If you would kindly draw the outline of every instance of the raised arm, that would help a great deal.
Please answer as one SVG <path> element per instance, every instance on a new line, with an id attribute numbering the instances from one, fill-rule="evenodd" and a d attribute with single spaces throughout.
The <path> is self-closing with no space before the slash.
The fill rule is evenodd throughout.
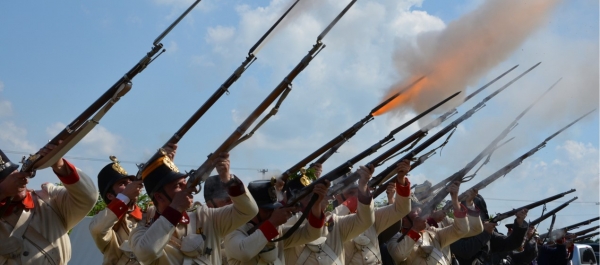
<path id="1" fill-rule="evenodd" d="M 369 168 L 362 166 L 356 171 L 361 175 L 358 184 L 358 190 L 359 190 L 357 198 L 358 201 L 357 206 L 357 213 L 347 216 L 337 217 L 337 221 L 336 225 L 338 225 L 341 233 L 342 242 L 345 242 L 358 236 L 369 228 L 375 221 L 373 200 L 367 187 L 368 180 L 370 179 L 373 172 L 373 167 Z"/>
<path id="2" fill-rule="evenodd" d="M 406 175 L 410 168 L 410 164 L 408 160 L 405 160 L 398 164 L 398 172 L 395 183 L 391 183 L 390 185 L 394 185 L 396 197 L 393 201 L 393 204 L 388 205 L 380 208 L 375 211 L 375 227 L 377 234 L 379 234 L 406 215 L 410 212 L 411 208 L 409 196 L 410 196 L 410 182 Z"/>
<path id="3" fill-rule="evenodd" d="M 457 182 L 448 187 L 454 209 L 454 213 L 455 219 L 453 224 L 449 226 L 442 229 L 438 230 L 438 235 L 440 240 L 440 244 L 442 248 L 446 247 L 460 239 L 466 235 L 469 231 L 469 225 L 466 217 L 467 213 L 466 207 L 465 207 L 458 202 L 458 198 L 459 184 L 461 184 Z"/>
<path id="4" fill-rule="evenodd" d="M 128 203 L 136 198 L 140 194 L 142 186 L 141 181 L 135 181 L 128 184 L 124 191 L 116 196 L 107 206 L 106 208 L 95 215 L 92 220 L 89 226 L 90 232 L 94 241 L 101 252 L 104 253 L 104 252 L 111 241 L 116 242 L 112 239 L 116 237 L 114 229 L 113 228 L 120 219 L 124 217 L 129 209 Z"/>

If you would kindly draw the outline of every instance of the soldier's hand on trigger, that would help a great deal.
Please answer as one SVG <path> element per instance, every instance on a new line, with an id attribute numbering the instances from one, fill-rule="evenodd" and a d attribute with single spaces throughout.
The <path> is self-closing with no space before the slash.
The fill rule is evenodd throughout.
<path id="1" fill-rule="evenodd" d="M 459 190 L 460 182 L 456 181 L 454 181 L 447 189 L 447 190 L 450 194 L 452 198 L 453 198 L 457 197 Z"/>
<path id="2" fill-rule="evenodd" d="M 71 174 L 70 170 L 68 166 L 65 166 L 65 164 L 62 157 L 55 162 L 52 166 L 53 171 L 60 176 L 67 176 Z M 38 151 L 39 154 L 43 156 L 47 156 L 53 149 L 57 147 L 57 145 L 52 144 L 48 143 Z M 63 143 L 60 139 L 59 144 Z"/>
<path id="3" fill-rule="evenodd" d="M 315 205 L 319 204 L 323 201 L 327 194 L 330 183 L 328 180 L 324 180 L 324 183 L 317 183 L 313 189 L 313 193 L 319 196 L 318 197 L 318 198 L 316 202 L 315 201 Z"/>
<path id="4" fill-rule="evenodd" d="M 231 178 L 230 173 L 229 175 L 230 170 L 230 166 L 229 153 L 225 152 L 221 153 L 219 157 L 215 160 L 214 164 L 222 182 L 227 183 Z"/>
<path id="5" fill-rule="evenodd" d="M 372 176 L 372 175 L 374 171 L 374 167 L 371 165 L 367 166 L 369 167 L 364 166 L 360 166 L 357 172 L 360 176 L 359 180 L 358 181 L 358 187 L 359 191 L 363 194 L 368 194 L 367 192 L 367 188 L 368 182 Z"/>
<path id="6" fill-rule="evenodd" d="M 175 209 L 178 211 L 183 213 L 185 211 L 190 208 L 193 202 L 193 196 L 191 195 L 191 191 L 187 189 L 183 189 L 183 190 L 176 192 L 171 202 L 170 207 Z"/>
<path id="7" fill-rule="evenodd" d="M 466 201 L 467 205 L 467 206 L 471 206 L 475 203 L 473 202 L 474 198 L 478 195 L 478 190 L 474 188 L 472 188 L 466 191 L 466 193 L 467 197 L 465 201 Z"/>
<path id="8" fill-rule="evenodd" d="M 516 220 L 518 225 L 521 226 L 522 226 L 523 222 L 527 216 L 528 210 L 529 209 L 524 208 L 522 209 L 516 213 Z"/>
<path id="9" fill-rule="evenodd" d="M 402 185 L 406 185 L 405 182 L 405 178 L 407 174 L 410 170 L 411 168 L 410 164 L 410 160 L 406 159 L 397 164 L 397 169 L 396 167 L 397 173 L 397 181 Z"/>
<path id="10" fill-rule="evenodd" d="M 178 145 L 175 143 L 168 143 L 167 147 L 165 147 L 163 148 L 170 160 L 173 161 L 176 154 L 176 149 L 177 151 Z"/>
<path id="11" fill-rule="evenodd" d="M 322 164 L 318 163 L 314 163 L 316 164 L 311 165 L 311 169 L 312 168 L 315 170 L 315 174 L 316 178 L 320 178 L 320 177 L 322 173 Z"/>
<path id="12" fill-rule="evenodd" d="M 134 201 L 141 193 L 143 186 L 142 180 L 135 180 L 128 184 L 122 192 L 122 194 L 126 196 L 132 201 Z"/>
<path id="13" fill-rule="evenodd" d="M 490 234 L 492 234 L 493 233 L 495 228 L 497 224 L 496 223 L 492 223 L 488 221 L 487 221 L 483 223 L 484 231 L 485 231 Z"/>
<path id="14" fill-rule="evenodd" d="M 286 207 L 284 208 L 280 208 L 273 210 L 273 211 L 269 219 L 268 219 L 270 223 L 274 225 L 276 227 L 280 225 L 285 224 L 289 218 L 293 217 L 293 213 L 294 207 Z"/>

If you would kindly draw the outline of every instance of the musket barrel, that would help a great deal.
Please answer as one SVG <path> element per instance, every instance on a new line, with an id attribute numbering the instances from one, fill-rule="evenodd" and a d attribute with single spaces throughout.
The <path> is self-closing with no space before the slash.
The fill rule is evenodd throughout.
<path id="1" fill-rule="evenodd" d="M 472 116 L 475 112 L 484 107 L 486 102 L 504 90 L 512 84 L 531 71 L 538 66 L 541 62 L 528 69 L 512 80 L 486 97 L 471 109 L 444 128 L 414 148 L 407 154 L 385 169 L 369 181 L 369 187 L 375 187 L 383 183 L 395 173 L 395 165 L 405 159 L 412 160 L 419 153 L 452 130 L 462 122 Z"/>
<path id="2" fill-rule="evenodd" d="M 495 223 L 496 223 L 516 214 L 519 210 L 523 209 L 527 209 L 530 210 L 534 208 L 538 207 L 547 203 L 563 197 L 568 194 L 576 191 L 576 189 L 571 189 L 571 190 L 549 197 L 521 207 L 511 210 L 507 212 L 498 214 L 493 218 L 489 221 Z"/>

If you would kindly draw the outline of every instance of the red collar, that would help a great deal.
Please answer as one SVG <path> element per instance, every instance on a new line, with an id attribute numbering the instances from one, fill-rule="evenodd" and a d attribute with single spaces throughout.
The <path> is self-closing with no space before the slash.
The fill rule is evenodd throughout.
<path id="1" fill-rule="evenodd" d="M 134 205 L 134 210 L 129 213 L 130 217 L 131 216 L 138 221 L 142 220 L 142 212 L 140 208 L 136 205 Z"/>
<path id="2" fill-rule="evenodd" d="M 8 207 L 4 215 L 6 216 L 12 214 L 13 210 L 17 207 L 21 207 L 25 209 L 33 209 L 35 206 L 31 193 L 28 190 L 26 196 L 23 200 L 19 201 L 13 201 L 9 202 L 10 197 L 0 202 L 0 207 L 2 207 L 8 203 Z"/>

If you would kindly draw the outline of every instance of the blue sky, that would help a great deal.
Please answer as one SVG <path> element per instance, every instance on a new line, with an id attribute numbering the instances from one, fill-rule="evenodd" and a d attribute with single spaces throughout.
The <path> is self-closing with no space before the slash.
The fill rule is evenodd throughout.
<path id="1" fill-rule="evenodd" d="M 0 148 L 11 151 L 8 155 L 16 161 L 24 153 L 36 151 L 105 91 L 149 51 L 156 36 L 187 7 L 190 1 L 156 0 L 143 2 L 7 2 L 0 4 L 0 125 Z M 286 169 L 360 119 L 379 103 L 389 87 L 403 78 L 394 68 L 393 55 L 399 43 L 416 41 L 420 33 L 438 31 L 484 4 L 481 0 L 450 1 L 434 0 L 372 1 L 360 0 L 323 41 L 327 46 L 296 80 L 294 88 L 278 113 L 251 139 L 231 153 L 233 171 L 247 182 L 261 177 L 260 169 L 268 169 L 267 178 Z M 111 155 L 116 155 L 129 172 L 136 172 L 133 162 L 142 162 L 169 138 L 243 60 L 248 50 L 282 12 L 289 1 L 214 1 L 204 0 L 162 42 L 168 50 L 133 80 L 133 89 L 116 104 L 95 130 L 66 156 L 94 178 Z M 495 99 L 461 126 L 441 155 L 437 155 L 412 174 L 413 182 L 431 181 L 435 183 L 458 170 L 495 137 L 497 131 L 508 123 L 546 88 L 560 77 L 564 78 L 560 85 L 526 117 L 512 134 L 517 139 L 501 149 L 478 176 L 486 176 L 537 144 L 556 130 L 598 104 L 598 1 L 562 1 L 548 16 L 547 20 L 512 52 L 467 88 L 469 92 L 516 64 L 521 66 L 497 84 L 495 89 L 538 61 L 543 61 L 541 66 Z M 183 171 L 198 166 L 235 128 L 308 51 L 321 31 L 348 2 L 307 0 L 264 46 L 257 55 L 258 59 L 230 89 L 231 94 L 222 97 L 181 141 L 176 162 Z M 555 139 L 516 170 L 481 193 L 489 199 L 490 212 L 500 212 L 574 187 L 580 200 L 560 213 L 556 225 L 562 226 L 598 215 L 599 188 L 598 173 L 598 116 L 596 112 Z M 387 132 L 416 114 L 412 111 L 379 116 L 362 130 L 324 165 L 326 172 L 385 136 Z M 41 183 L 58 181 L 48 170 L 42 170 L 29 186 L 36 189 Z M 458 108 L 462 114 L 493 90 L 489 91 Z M 398 141 L 419 128 L 414 125 L 397 136 Z M 531 217 L 539 216 L 540 211 L 532 211 Z"/>

